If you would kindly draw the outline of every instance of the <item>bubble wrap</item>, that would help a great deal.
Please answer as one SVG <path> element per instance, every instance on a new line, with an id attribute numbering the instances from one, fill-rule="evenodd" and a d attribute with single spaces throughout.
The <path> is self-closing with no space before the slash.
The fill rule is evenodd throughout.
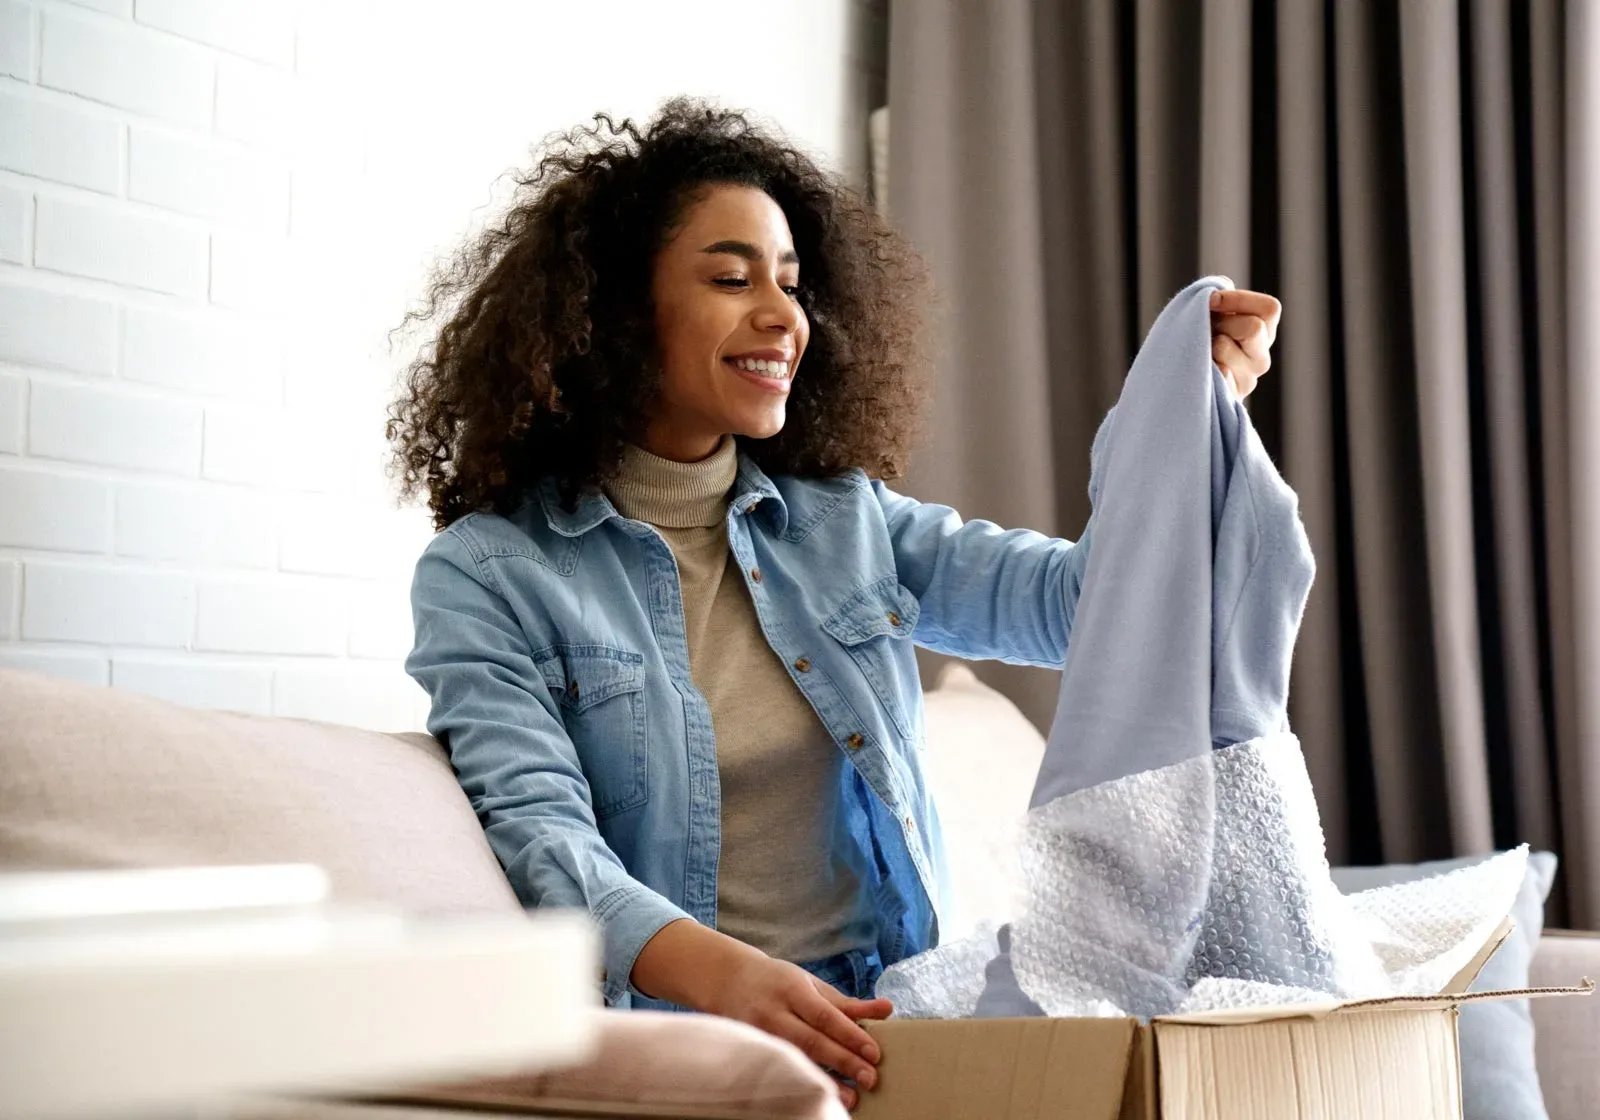
<path id="1" fill-rule="evenodd" d="M 1227 1007 L 1437 993 L 1466 964 L 1509 911 L 1525 871 L 1525 848 L 1443 876 L 1343 897 L 1332 882 L 1312 789 L 1297 739 L 1285 732 L 1077 791 L 1030 811 L 1021 844 L 1027 908 L 1010 929 L 1009 963 L 1022 994 L 1050 1016 L 1132 1015 L 1141 1018 Z M 938 948 L 887 969 L 877 993 L 896 1002 L 897 1014 L 918 1017 L 972 1016 L 996 953 L 996 934 L 988 928 L 980 936 Z"/>
<path id="2" fill-rule="evenodd" d="M 1000 950 L 996 925 L 985 921 L 968 937 L 949 942 L 900 962 L 886 970 L 876 986 L 875 994 L 895 1003 L 895 1016 L 909 1018 L 964 1018 L 973 1016 L 985 986 L 985 968 Z"/>

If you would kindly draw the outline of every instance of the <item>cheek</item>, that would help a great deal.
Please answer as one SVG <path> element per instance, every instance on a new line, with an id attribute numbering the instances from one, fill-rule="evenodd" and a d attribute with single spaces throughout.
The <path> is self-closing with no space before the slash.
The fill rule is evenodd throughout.
<path id="1" fill-rule="evenodd" d="M 706 395 L 713 378 L 710 370 L 723 339 L 715 329 L 715 320 L 708 321 L 704 305 L 697 307 L 691 300 L 659 305 L 656 318 L 657 342 L 661 371 L 660 393 L 666 400 L 686 405 Z"/>
<path id="2" fill-rule="evenodd" d="M 698 362 L 702 364 L 709 358 L 715 356 L 726 334 L 713 306 L 702 300 L 680 300 L 660 307 L 657 317 L 657 332 L 664 358 L 671 363 Z"/>

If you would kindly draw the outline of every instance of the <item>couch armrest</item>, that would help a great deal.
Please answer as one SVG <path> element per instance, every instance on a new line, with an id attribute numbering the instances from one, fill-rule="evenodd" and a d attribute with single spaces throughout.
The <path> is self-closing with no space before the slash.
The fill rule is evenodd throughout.
<path id="1" fill-rule="evenodd" d="M 634 1011 L 595 1011 L 601 1022 L 599 1050 L 592 1060 L 580 1066 L 535 1074 L 499 1076 L 443 1085 L 411 1086 L 339 1100 L 261 1098 L 235 1105 L 219 1120 L 449 1120 L 448 1110 L 459 1109 L 554 1117 L 649 1117 L 667 1120 L 713 1117 L 723 1120 L 848 1120 L 834 1081 L 794 1046 L 741 1023 L 704 1014 Z"/>
<path id="2" fill-rule="evenodd" d="M 1551 1120 L 1589 1120 L 1594 1114 L 1594 1102 L 1600 1099 L 1600 1018 L 1600 998 L 1574 996 L 1530 1000 L 1536 1035 L 1536 1053 L 1541 1085 Z M 1530 986 L 1573 986 L 1585 977 L 1600 979 L 1600 934 L 1547 929 L 1538 945 L 1530 971 Z"/>

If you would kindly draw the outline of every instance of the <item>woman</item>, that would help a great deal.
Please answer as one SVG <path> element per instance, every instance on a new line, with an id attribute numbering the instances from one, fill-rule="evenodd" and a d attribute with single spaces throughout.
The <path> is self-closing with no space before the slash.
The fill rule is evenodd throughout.
<path id="1" fill-rule="evenodd" d="M 792 1042 L 839 1076 L 871 1089 L 879 1052 L 855 1020 L 887 1017 L 891 1006 L 870 996 L 882 967 L 936 943 L 941 848 L 920 762 L 922 700 L 912 644 L 963 657 L 1059 666 L 1064 654 L 1063 587 L 1081 571 L 1082 552 L 1067 541 L 997 527 L 897 495 L 876 480 L 902 472 L 918 399 L 921 272 L 914 254 L 851 191 L 741 116 L 678 100 L 644 129 L 603 118 L 556 141 L 521 185 L 507 218 L 480 236 L 436 281 L 422 316 L 443 318 L 433 346 L 413 364 L 389 426 L 406 492 L 426 494 L 440 531 L 417 565 L 413 596 L 417 641 L 406 667 L 432 697 L 430 721 L 523 903 L 586 908 L 603 932 L 605 999 L 615 1006 L 683 1006 L 746 1020 Z M 1279 308 L 1271 297 L 1233 291 L 1216 314 L 1215 355 L 1243 393 L 1265 369 Z"/>

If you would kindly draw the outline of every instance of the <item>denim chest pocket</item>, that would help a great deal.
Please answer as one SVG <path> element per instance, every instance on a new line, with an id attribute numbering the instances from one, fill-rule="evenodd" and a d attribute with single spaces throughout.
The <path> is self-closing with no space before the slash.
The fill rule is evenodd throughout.
<path id="1" fill-rule="evenodd" d="M 637 654 L 605 645 L 573 645 L 548 648 L 535 654 L 535 662 L 559 707 L 563 723 L 577 750 L 597 818 L 608 817 L 642 805 L 648 800 L 648 761 L 643 658 Z"/>
<path id="2" fill-rule="evenodd" d="M 909 741 L 915 736 L 912 721 L 920 686 L 911 639 L 920 611 L 916 597 L 892 576 L 868 585 L 855 593 L 823 621 L 823 630 L 845 647 L 887 711 L 899 734 Z"/>

